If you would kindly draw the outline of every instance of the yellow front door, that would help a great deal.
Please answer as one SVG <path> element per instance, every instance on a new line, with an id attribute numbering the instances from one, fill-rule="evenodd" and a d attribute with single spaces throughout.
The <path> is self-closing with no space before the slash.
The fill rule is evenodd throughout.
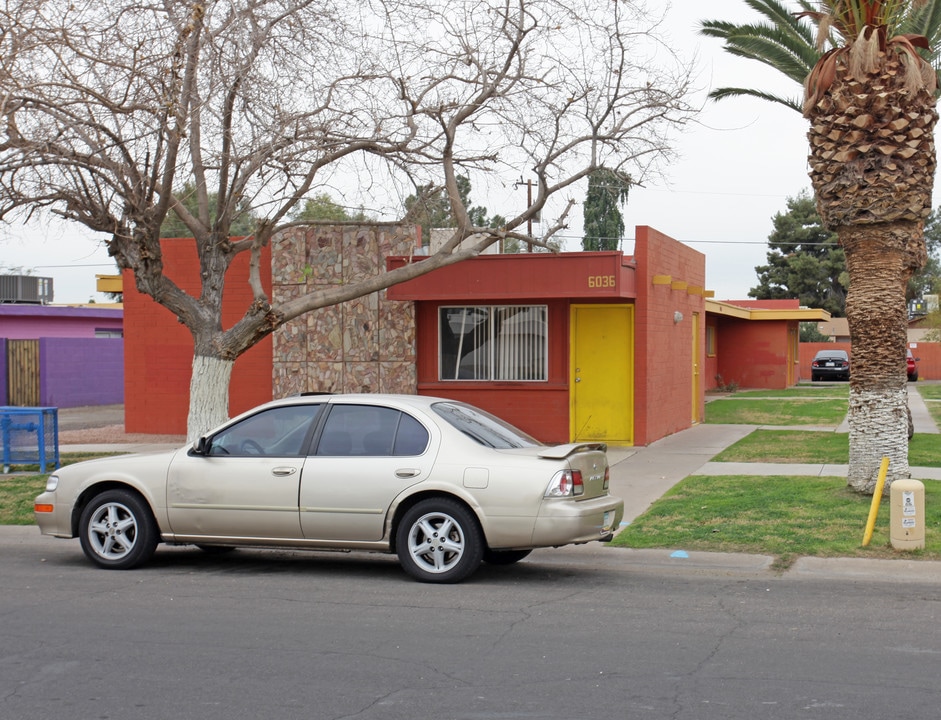
<path id="1" fill-rule="evenodd" d="M 633 305 L 573 305 L 572 309 L 571 356 L 571 424 L 570 435 L 573 441 L 594 440 L 620 444 L 633 444 Z"/>

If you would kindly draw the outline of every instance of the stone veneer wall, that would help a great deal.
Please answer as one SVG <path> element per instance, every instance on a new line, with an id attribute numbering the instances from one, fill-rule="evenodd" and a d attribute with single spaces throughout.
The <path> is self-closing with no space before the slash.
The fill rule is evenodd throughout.
<path id="1" fill-rule="evenodd" d="M 287 323 L 273 334 L 273 397 L 278 398 L 306 391 L 339 392 L 375 392 L 416 394 L 417 388 L 414 304 L 410 301 L 388 301 L 382 291 L 338 305 L 315 310 Z M 411 225 L 313 225 L 290 228 L 272 238 L 272 292 L 275 305 L 295 297 L 384 272 L 386 259 L 389 255 L 410 255 L 416 246 L 417 229 Z"/>

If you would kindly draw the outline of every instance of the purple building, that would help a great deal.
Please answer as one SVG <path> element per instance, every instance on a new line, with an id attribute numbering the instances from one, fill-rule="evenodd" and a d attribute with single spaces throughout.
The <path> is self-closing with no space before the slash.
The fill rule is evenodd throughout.
<path id="1" fill-rule="evenodd" d="M 59 407 L 71 407 L 124 403 L 123 338 L 123 308 L 119 306 L 57 306 L 18 303 L 0 305 L 0 378 L 5 379 L 0 388 L 0 405 Z"/>

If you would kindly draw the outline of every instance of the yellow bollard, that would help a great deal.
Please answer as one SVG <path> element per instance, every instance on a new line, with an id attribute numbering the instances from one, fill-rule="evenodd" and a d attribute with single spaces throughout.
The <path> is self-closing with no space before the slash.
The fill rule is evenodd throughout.
<path id="1" fill-rule="evenodd" d="M 867 546 L 871 540 L 873 533 L 877 517 L 889 465 L 889 458 L 885 455 L 882 460 L 876 486 L 874 490 L 872 501 L 862 544 L 863 547 Z"/>

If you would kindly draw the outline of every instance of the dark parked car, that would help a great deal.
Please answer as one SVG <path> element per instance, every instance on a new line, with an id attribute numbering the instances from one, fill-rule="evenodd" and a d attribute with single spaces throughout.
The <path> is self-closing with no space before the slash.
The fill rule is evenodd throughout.
<path id="1" fill-rule="evenodd" d="M 911 348 L 907 350 L 906 368 L 908 381 L 914 382 L 918 380 L 918 371 L 916 362 L 919 358 L 914 358 Z"/>
<path id="2" fill-rule="evenodd" d="M 850 373 L 849 357 L 847 351 L 835 349 L 819 350 L 813 359 L 811 375 L 813 381 L 832 379 L 833 380 L 849 380 Z"/>

